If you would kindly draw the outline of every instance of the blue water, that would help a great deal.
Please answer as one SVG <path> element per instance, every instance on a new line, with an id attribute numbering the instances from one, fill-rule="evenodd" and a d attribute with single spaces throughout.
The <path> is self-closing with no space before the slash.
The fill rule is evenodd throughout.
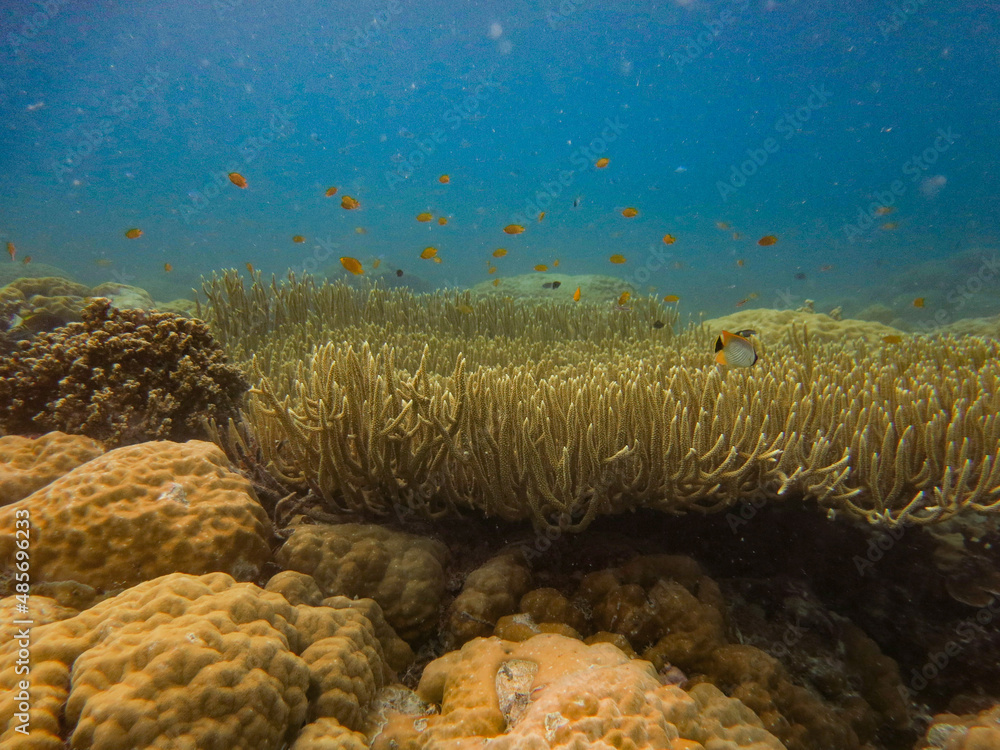
<path id="1" fill-rule="evenodd" d="M 336 266 L 341 254 L 400 268 L 440 286 L 468 286 L 485 280 L 489 254 L 501 245 L 511 252 L 497 262 L 500 276 L 528 273 L 535 264 L 560 259 L 560 272 L 616 274 L 639 288 L 681 294 L 691 309 L 723 314 L 753 291 L 752 305 L 782 307 L 809 296 L 836 301 L 935 291 L 885 287 L 909 268 L 938 257 L 1000 246 L 998 4 L 991 2 L 866 3 L 850 11 L 833 2 L 638 2 L 410 3 L 399 0 L 329 5 L 298 2 L 57 3 L 4 5 L 2 18 L 0 240 L 15 242 L 19 254 L 64 268 L 83 281 L 130 280 L 164 298 L 186 294 L 204 272 L 249 263 L 268 273 Z M 447 227 L 414 221 L 422 210 L 450 217 Z M 441 265 L 417 258 L 427 244 L 440 248 Z M 241 191 L 224 178 L 228 170 L 243 173 L 250 186 Z M 523 217 L 528 231 L 511 238 L 501 228 Z M 344 193 L 362 202 L 357 212 L 339 208 Z M 778 244 L 760 248 L 755 240 L 773 232 Z M 889 216 L 870 217 L 878 204 L 896 209 Z M 623 267 L 607 262 L 613 252 L 629 258 Z M 137 241 L 123 237 L 130 226 L 145 232 Z M 606 170 L 592 167 L 598 155 L 611 159 Z M 633 220 L 620 216 L 626 205 L 640 210 Z M 667 232 L 678 238 L 669 248 L 659 240 Z"/>

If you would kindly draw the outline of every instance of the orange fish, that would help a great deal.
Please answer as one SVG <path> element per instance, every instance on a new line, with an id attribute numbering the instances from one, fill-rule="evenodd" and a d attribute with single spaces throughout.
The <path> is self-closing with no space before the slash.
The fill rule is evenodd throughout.
<path id="1" fill-rule="evenodd" d="M 668 295 L 663 298 L 663 302 L 671 303 L 678 302 L 680 298 L 678 295 Z"/>
<path id="2" fill-rule="evenodd" d="M 427 246 L 420 254 L 420 258 L 427 259 L 435 257 L 438 251 L 435 247 Z"/>
<path id="3" fill-rule="evenodd" d="M 821 272 L 828 272 L 833 270 L 834 266 L 831 264 L 821 266 L 818 270 Z"/>
<path id="4" fill-rule="evenodd" d="M 768 246 L 773 245 L 777 242 L 778 238 L 774 235 L 768 235 L 763 237 L 759 240 L 757 244 L 761 246 Z"/>
<path id="5" fill-rule="evenodd" d="M 240 174 L 236 172 L 228 173 L 229 180 L 236 186 L 242 189 L 247 188 L 248 184 L 245 178 Z"/>
<path id="6" fill-rule="evenodd" d="M 424 212 L 417 215 L 416 218 L 417 221 L 423 223 L 429 222 L 433 219 L 433 215 L 429 212 Z"/>
<path id="7" fill-rule="evenodd" d="M 493 286 L 498 286 L 500 282 L 500 279 L 498 278 L 496 279 L 494 279 L 492 283 Z"/>
<path id="8" fill-rule="evenodd" d="M 902 337 L 898 335 L 887 335 L 882 338 L 882 342 L 889 344 L 897 344 L 902 343 Z"/>
<path id="9" fill-rule="evenodd" d="M 348 195 L 342 197 L 341 205 L 343 209 L 348 210 L 352 210 L 360 208 L 360 203 L 354 198 Z"/>
<path id="10" fill-rule="evenodd" d="M 619 307 L 625 306 L 630 299 L 631 295 L 629 291 L 624 291 L 620 296 L 617 303 Z"/>
<path id="11" fill-rule="evenodd" d="M 352 257 L 340 257 L 340 262 L 345 269 L 352 274 L 356 275 L 360 275 L 364 273 L 362 264 L 356 259 Z"/>
<path id="12" fill-rule="evenodd" d="M 732 239 L 735 240 L 739 240 L 741 237 L 740 233 L 734 231 L 732 234 Z"/>
<path id="13" fill-rule="evenodd" d="M 508 234 L 513 235 L 519 234 L 525 232 L 525 227 L 521 225 L 515 224 L 511 224 L 504 227 L 503 231 Z"/>
<path id="14" fill-rule="evenodd" d="M 617 264 L 622 264 L 626 263 L 626 259 L 623 255 L 619 254 L 615 254 L 609 257 L 610 263 Z"/>
<path id="15" fill-rule="evenodd" d="M 665 234 L 662 239 L 663 243 L 667 245 L 675 244 L 676 239 L 673 235 L 669 234 Z"/>
<path id="16" fill-rule="evenodd" d="M 913 299 L 913 306 L 917 308 L 923 308 L 925 305 L 925 298 L 921 297 Z"/>
<path id="17" fill-rule="evenodd" d="M 745 263 L 745 259 L 738 259 L 735 264 L 739 267 L 744 267 Z"/>
<path id="18" fill-rule="evenodd" d="M 294 243 L 304 243 L 305 241 L 305 237 L 301 235 L 294 235 L 292 239 Z"/>
<path id="19" fill-rule="evenodd" d="M 488 274 L 492 275 L 492 274 L 496 273 L 498 269 L 497 268 L 496 266 L 490 266 L 488 269 Z"/>
<path id="20" fill-rule="evenodd" d="M 373 270 L 374 270 L 378 269 L 381 264 L 381 259 L 377 258 L 373 260 L 372 265 Z"/>
<path id="21" fill-rule="evenodd" d="M 734 305 L 738 308 L 744 307 L 743 306 L 748 302 L 750 298 L 749 297 L 743 299 L 739 301 Z"/>
<path id="22" fill-rule="evenodd" d="M 129 228 L 125 233 L 126 238 L 133 239 L 140 237 L 143 233 L 141 229 L 137 228 Z"/>
<path id="23" fill-rule="evenodd" d="M 581 287 L 578 286 L 572 297 L 575 302 L 578 302 L 581 298 Z"/>
<path id="24" fill-rule="evenodd" d="M 333 186 L 327 188 L 325 192 L 325 197 L 331 197 L 337 194 L 338 188 Z"/>
<path id="25" fill-rule="evenodd" d="M 438 264 L 442 263 L 442 259 L 440 257 L 436 256 L 432 258 L 432 260 L 433 262 Z"/>
<path id="26" fill-rule="evenodd" d="M 32 255 L 26 255 L 21 263 L 26 264 L 24 265 L 31 263 L 32 259 Z"/>
<path id="27" fill-rule="evenodd" d="M 15 259 L 16 254 L 16 250 L 15 246 L 13 242 L 7 242 L 6 247 L 12 261 Z"/>
<path id="28" fill-rule="evenodd" d="M 164 271 L 166 272 L 170 272 L 173 270 L 173 266 L 169 263 L 165 263 L 164 266 Z"/>
<path id="29" fill-rule="evenodd" d="M 553 263 L 553 267 L 558 267 L 560 263 L 559 259 L 555 259 Z"/>
<path id="30" fill-rule="evenodd" d="M 718 221 L 714 223 L 716 227 L 721 230 L 728 230 L 732 227 L 726 222 L 722 221 Z"/>
<path id="31" fill-rule="evenodd" d="M 254 269 L 253 265 L 249 262 L 248 261 L 245 265 L 249 273 L 253 274 L 254 273 Z"/>
<path id="32" fill-rule="evenodd" d="M 890 214 L 895 211 L 895 207 L 889 206 L 881 206 L 876 208 L 874 212 L 875 216 L 884 216 Z"/>
<path id="33" fill-rule="evenodd" d="M 442 216 L 443 217 L 439 217 L 438 222 L 438 224 L 442 226 L 447 225 L 448 221 L 448 219 L 447 218 Z"/>
<path id="34" fill-rule="evenodd" d="M 543 264 L 539 264 L 534 266 L 534 270 L 540 272 L 544 272 L 548 270 L 548 266 Z"/>
<path id="35" fill-rule="evenodd" d="M 443 175 L 439 176 L 438 181 L 442 184 L 448 184 L 450 181 L 450 176 L 447 174 L 441 174 Z"/>
<path id="36" fill-rule="evenodd" d="M 600 157 L 595 163 L 595 167 L 599 169 L 606 168 L 610 162 L 609 158 L 605 157 Z"/>
<path id="37" fill-rule="evenodd" d="M 628 207 L 623 209 L 621 213 L 626 218 L 632 218 L 638 215 L 638 210 L 632 207 Z"/>
<path id="38" fill-rule="evenodd" d="M 880 227 L 884 230 L 892 231 L 898 228 L 898 222 L 887 222 Z"/>
<path id="39" fill-rule="evenodd" d="M 541 212 L 540 212 L 536 221 L 541 222 L 544 218 L 547 212 L 543 211 Z"/>
<path id="40" fill-rule="evenodd" d="M 492 252 L 492 257 L 499 258 L 503 257 L 507 254 L 507 250 L 504 248 L 499 248 Z"/>

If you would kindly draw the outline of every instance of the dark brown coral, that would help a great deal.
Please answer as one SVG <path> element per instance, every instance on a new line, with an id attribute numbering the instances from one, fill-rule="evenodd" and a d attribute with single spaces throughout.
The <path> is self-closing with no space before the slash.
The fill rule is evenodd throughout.
<path id="1" fill-rule="evenodd" d="M 204 418 L 222 422 L 236 414 L 240 398 L 249 386 L 239 370 L 227 364 L 225 355 L 203 321 L 190 319 L 175 314 L 113 308 L 108 299 L 97 298 L 83 310 L 83 320 L 19 343 L 14 352 L 0 359 L 0 428 L 9 433 L 30 433 L 56 430 L 90 436 L 113 446 L 158 439 L 184 440 L 205 436 Z"/>

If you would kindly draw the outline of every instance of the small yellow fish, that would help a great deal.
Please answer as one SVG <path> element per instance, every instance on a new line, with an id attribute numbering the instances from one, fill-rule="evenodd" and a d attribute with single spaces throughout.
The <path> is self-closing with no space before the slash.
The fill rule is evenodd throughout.
<path id="1" fill-rule="evenodd" d="M 356 275 L 360 275 L 364 273 L 363 265 L 356 259 L 352 257 L 346 257 L 346 256 L 339 259 L 343 267 L 352 274 Z"/>
<path id="2" fill-rule="evenodd" d="M 622 215 L 626 218 L 633 218 L 638 215 L 638 210 L 633 207 L 627 207 L 621 211 Z"/>
<path id="3" fill-rule="evenodd" d="M 164 266 L 164 271 L 166 272 L 170 272 L 173 270 L 173 266 L 169 263 L 165 263 Z"/>
<path id="4" fill-rule="evenodd" d="M 626 263 L 626 259 L 623 255 L 619 254 L 615 254 L 609 257 L 610 263 L 617 264 L 622 264 Z"/>
<path id="5" fill-rule="evenodd" d="M 420 258 L 427 259 L 434 258 L 438 252 L 437 248 L 431 246 L 427 246 L 420 254 Z"/>
<path id="6" fill-rule="evenodd" d="M 493 274 L 497 272 L 497 267 L 492 265 L 488 267 L 488 274 Z"/>
<path id="7" fill-rule="evenodd" d="M 492 281 L 492 285 L 494 286 L 498 286 L 500 284 L 500 280 L 501 279 L 497 278 Z"/>
<path id="8" fill-rule="evenodd" d="M 555 259 L 553 263 L 553 267 L 558 267 L 560 263 L 559 259 Z"/>
<path id="9" fill-rule="evenodd" d="M 921 297 L 913 299 L 913 306 L 917 308 L 923 308 L 925 305 L 925 298 Z"/>
<path id="10" fill-rule="evenodd" d="M 573 300 L 576 302 L 580 301 L 581 297 L 581 287 L 578 286 L 573 295 Z"/>
<path id="11" fill-rule="evenodd" d="M 141 237 L 143 233 L 141 229 L 137 228 L 129 228 L 125 233 L 126 238 L 135 239 Z"/>
<path id="12" fill-rule="evenodd" d="M 881 206 L 875 209 L 875 216 L 884 216 L 889 214 L 895 211 L 895 207 L 887 206 Z"/>
<path id="13" fill-rule="evenodd" d="M 470 314 L 473 312 L 473 308 L 466 304 L 459 304 L 456 309 L 463 314 Z"/>
<path id="14" fill-rule="evenodd" d="M 448 220 L 447 218 L 442 216 L 438 218 L 438 222 L 437 222 L 439 225 L 444 226 L 448 224 Z"/>
<path id="15" fill-rule="evenodd" d="M 442 259 L 440 257 L 436 256 L 432 258 L 432 261 L 437 264 L 438 264 L 442 263 Z"/>
<path id="16" fill-rule="evenodd" d="M 362 235 L 367 234 L 367 230 L 363 227 L 359 226 L 355 228 L 355 233 Z"/>
<path id="17" fill-rule="evenodd" d="M 417 215 L 416 218 L 417 221 L 423 223 L 429 222 L 433 219 L 433 215 L 429 212 L 424 212 Z"/>
<path id="18" fill-rule="evenodd" d="M 253 265 L 249 262 L 246 262 L 245 266 L 246 266 L 247 271 L 252 274 L 254 273 L 254 269 Z"/>
<path id="19" fill-rule="evenodd" d="M 670 303 L 678 302 L 680 298 L 678 295 L 668 295 L 663 298 L 663 302 Z"/>
<path id="20" fill-rule="evenodd" d="M 539 264 L 534 266 L 534 270 L 540 272 L 544 272 L 548 270 L 548 266 L 543 264 Z"/>
<path id="21" fill-rule="evenodd" d="M 617 303 L 619 307 L 626 305 L 630 299 L 631 295 L 629 291 L 624 291 L 620 296 Z"/>
<path id="22" fill-rule="evenodd" d="M 381 259 L 377 258 L 373 260 L 372 265 L 373 270 L 377 269 L 380 267 L 381 263 Z"/>
<path id="23" fill-rule="evenodd" d="M 503 248 L 499 248 L 492 252 L 492 256 L 495 258 L 499 258 L 503 257 L 507 254 L 507 250 Z"/>
<path id="24" fill-rule="evenodd" d="M 545 211 L 541 211 L 538 216 L 537 221 L 540 222 L 545 218 L 546 213 Z"/>

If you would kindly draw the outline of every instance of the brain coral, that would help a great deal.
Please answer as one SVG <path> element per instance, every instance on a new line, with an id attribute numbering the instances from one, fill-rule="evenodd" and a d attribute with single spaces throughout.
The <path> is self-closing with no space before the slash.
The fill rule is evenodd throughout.
<path id="1" fill-rule="evenodd" d="M 517 644 L 495 638 L 477 639 L 427 665 L 417 692 L 424 701 L 440 706 L 440 714 L 421 716 L 393 714 L 372 745 L 373 750 L 396 748 L 400 750 L 444 749 L 487 746 L 493 750 L 547 750 L 551 748 L 666 748 L 670 750 L 695 750 L 705 747 L 781 750 L 783 746 L 748 708 L 709 685 L 699 685 L 690 695 L 674 685 L 663 685 L 648 662 L 630 659 L 610 643 L 588 645 L 560 635 L 543 634 Z"/>
<path id="2" fill-rule="evenodd" d="M 144 583 L 65 620 L 35 627 L 32 632 L 31 711 L 29 737 L 15 733 L 14 701 L 16 641 L 0 644 L 0 744 L 7 750 L 58 750 L 67 747 L 107 750 L 206 748 L 276 750 L 292 741 L 309 715 L 319 722 L 309 736 L 333 737 L 336 727 L 350 728 L 367 708 L 367 702 L 391 676 L 382 661 L 382 646 L 361 610 L 292 605 L 281 596 L 218 573 L 198 577 L 177 573 Z M 302 747 L 329 747 L 320 743 Z"/>
<path id="3" fill-rule="evenodd" d="M 326 596 L 369 597 L 380 604 L 389 623 L 404 640 L 420 639 L 429 635 L 437 625 L 444 589 L 443 565 L 447 556 L 447 547 L 436 541 L 368 524 L 344 524 L 333 526 L 299 526 L 277 554 L 278 563 L 288 569 L 311 575 Z"/>
<path id="4" fill-rule="evenodd" d="M 184 439 L 203 436 L 202 418 L 224 421 L 235 414 L 238 402 L 247 386 L 238 370 L 226 364 L 226 357 L 203 322 L 168 313 L 149 313 L 138 310 L 117 310 L 103 298 L 92 301 L 83 311 L 83 320 L 18 343 L 16 351 L 0 360 L 0 429 L 16 434 L 59 429 L 69 433 L 85 435 L 117 445 L 157 438 Z"/>
<path id="5" fill-rule="evenodd" d="M 16 436 L 0 437 L 0 505 L 5 505 L 23 498 L 80 465 L 103 453 L 102 445 L 94 440 L 80 436 L 73 436 L 60 432 L 51 432 L 35 439 Z"/>
<path id="6" fill-rule="evenodd" d="M 104 591 L 123 588 L 174 571 L 198 573 L 222 570 L 242 579 L 254 578 L 270 557 L 268 519 L 253 494 L 249 482 L 231 469 L 223 453 L 214 445 L 199 441 L 180 443 L 160 441 L 115 449 L 77 468 L 20 501 L 0 508 L 0 529 L 14 529 L 18 511 L 29 511 L 32 582 L 74 580 Z M 12 535 L 0 534 L 0 593 L 10 585 L 16 548 Z"/>

